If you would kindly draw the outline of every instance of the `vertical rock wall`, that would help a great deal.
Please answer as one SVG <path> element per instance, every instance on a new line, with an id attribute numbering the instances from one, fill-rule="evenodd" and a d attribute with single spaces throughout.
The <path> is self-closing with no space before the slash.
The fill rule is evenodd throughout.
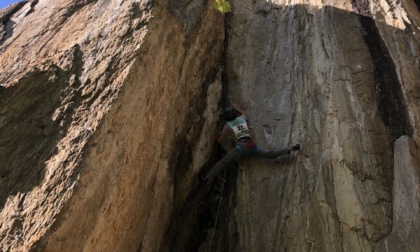
<path id="1" fill-rule="evenodd" d="M 229 226 L 231 231 L 230 251 L 375 251 L 392 232 L 401 239 L 394 248 L 413 240 L 418 223 L 400 210 L 408 207 L 418 215 L 418 163 L 419 153 L 417 144 L 410 144 L 412 158 L 399 154 L 394 156 L 394 143 L 401 135 L 409 135 L 414 142 L 419 142 L 419 86 L 417 81 L 420 76 L 418 56 L 419 50 L 419 14 L 412 1 L 281 1 L 233 1 L 233 14 L 227 20 L 228 54 L 228 77 L 230 94 L 246 109 L 251 127 L 259 145 L 269 148 L 277 148 L 300 142 L 303 148 L 299 154 L 284 158 L 277 164 L 263 160 L 250 159 L 240 165 L 237 181 L 236 203 Z M 393 183 L 394 177 L 414 176 L 409 189 L 401 185 L 401 178 Z M 408 220 L 413 227 L 404 232 L 397 220 Z M 401 172 L 405 175 L 397 175 L 403 167 L 410 167 Z M 413 251 L 416 246 L 407 247 Z"/>
<path id="2" fill-rule="evenodd" d="M 232 12 L 225 17 L 212 8 L 212 1 L 161 0 L 157 1 L 81 0 L 34 0 L 15 5 L 0 14 L 0 251 L 169 251 L 173 250 L 228 251 L 394 251 L 399 248 L 412 252 L 418 250 L 419 210 L 419 176 L 420 104 L 419 35 L 420 19 L 417 0 L 377 1 L 352 0 L 342 1 L 231 0 Z M 240 163 L 236 178 L 218 181 L 211 189 L 197 185 L 196 175 L 211 167 L 216 160 L 214 140 L 218 130 L 222 76 L 228 92 L 247 113 L 251 130 L 259 146 L 270 149 L 284 147 L 298 142 L 303 146 L 300 152 L 272 161 L 250 158 Z M 209 199 L 206 195 L 215 191 L 220 219 L 211 216 L 210 230 L 200 222 Z M 203 227 L 199 234 L 209 234 L 201 247 L 194 232 Z"/>
<path id="3" fill-rule="evenodd" d="M 6 19 L 4 23 L 6 32 L 0 43 L 0 59 L 1 127 L 0 145 L 2 150 L 0 156 L 1 175 L 0 206 L 1 211 L 0 240 L 0 251 L 23 251 L 28 250 L 50 231 L 71 196 L 78 182 L 80 171 L 80 163 L 88 140 L 96 130 L 102 118 L 108 111 L 111 103 L 115 98 L 133 61 L 140 42 L 146 33 L 146 26 L 150 17 L 150 3 L 107 1 L 32 1 L 26 3 Z"/>
<path id="4" fill-rule="evenodd" d="M 97 137 L 92 138 L 93 146 L 89 148 L 81 165 L 83 171 L 80 176 L 79 186 L 69 204 L 69 208 L 61 217 L 65 223 L 61 224 L 46 240 L 46 251 L 80 251 L 114 250 L 127 251 L 157 251 L 161 247 L 163 238 L 169 224 L 171 215 L 179 203 L 184 201 L 187 192 L 185 188 L 191 188 L 197 184 L 196 175 L 212 150 L 208 145 L 215 136 L 212 127 L 218 119 L 217 107 L 220 94 L 220 68 L 218 64 L 221 54 L 223 35 L 218 14 L 204 5 L 190 35 L 185 34 L 182 25 L 166 7 L 158 4 L 154 7 L 153 15 L 159 18 L 148 26 L 149 31 L 135 61 L 132 66 L 120 94 L 98 132 Z M 192 156 L 185 162 L 180 159 L 188 158 L 180 155 L 186 152 Z M 206 41 L 196 33 L 206 34 Z M 76 237 L 81 240 L 68 239 L 68 237 Z"/>
<path id="5" fill-rule="evenodd" d="M 224 36 L 223 15 L 217 12 L 205 1 L 78 1 L 57 1 L 41 0 L 27 3 L 9 13 L 4 22 L 6 32 L 0 42 L 1 117 L 0 122 L 1 173 L 0 208 L 0 251 L 156 251 L 160 248 L 172 214 L 185 200 L 190 190 L 197 185 L 196 175 L 211 154 L 215 132 L 214 127 L 219 117 L 217 111 L 221 93 L 220 66 Z"/>

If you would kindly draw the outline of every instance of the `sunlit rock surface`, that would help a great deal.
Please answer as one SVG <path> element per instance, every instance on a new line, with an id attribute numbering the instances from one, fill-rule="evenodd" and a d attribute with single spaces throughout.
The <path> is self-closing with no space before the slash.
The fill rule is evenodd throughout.
<path id="1" fill-rule="evenodd" d="M 35 4 L 27 3 L 10 16 L 6 24 L 7 32 L 0 44 L 0 81 L 1 85 L 0 129 L 1 166 L 0 173 L 0 251 L 26 251 L 32 249 L 46 251 L 152 251 L 158 249 L 169 225 L 175 197 L 181 205 L 192 183 L 197 183 L 196 174 L 211 153 L 216 124 L 219 119 L 217 110 L 221 92 L 220 64 L 224 40 L 223 16 L 206 3 L 170 1 L 41 1 Z M 194 8 L 195 18 L 185 17 Z M 174 183 L 177 172 L 180 180 Z"/>

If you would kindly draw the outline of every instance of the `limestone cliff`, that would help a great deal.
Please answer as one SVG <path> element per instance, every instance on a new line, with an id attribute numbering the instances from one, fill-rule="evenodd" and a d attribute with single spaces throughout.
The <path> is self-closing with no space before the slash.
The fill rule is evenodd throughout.
<path id="1" fill-rule="evenodd" d="M 420 247 L 415 235 L 419 229 L 419 176 L 419 152 L 416 144 L 419 140 L 419 62 L 419 13 L 414 1 L 328 1 L 327 5 L 318 1 L 272 1 L 234 1 L 234 11 L 228 21 L 228 69 L 230 93 L 238 95 L 249 112 L 249 119 L 260 144 L 273 147 L 300 141 L 304 146 L 299 156 L 281 166 L 265 164 L 261 159 L 244 162 L 237 177 L 237 201 L 230 219 L 230 232 L 236 240 L 229 250 L 245 251 L 394 251 L 398 248 L 404 251 L 414 251 Z M 393 143 L 403 135 L 409 135 L 398 141 L 399 147 Z M 401 177 L 413 179 L 410 183 Z"/>
<path id="2" fill-rule="evenodd" d="M 224 15 L 213 9 L 213 1 L 183 0 L 33 0 L 14 5 L 0 11 L 0 251 L 397 251 L 418 251 L 420 243 L 416 236 L 420 230 L 420 131 L 420 34 L 420 2 L 416 0 L 347 0 L 343 1 L 231 0 L 232 12 Z M 197 177 L 210 169 L 222 154 L 214 141 L 222 124 L 221 109 L 228 94 L 246 111 L 251 129 L 257 144 L 269 148 L 280 148 L 299 141 L 303 150 L 273 162 L 254 158 L 247 159 L 223 173 L 210 187 L 198 182 Z"/>

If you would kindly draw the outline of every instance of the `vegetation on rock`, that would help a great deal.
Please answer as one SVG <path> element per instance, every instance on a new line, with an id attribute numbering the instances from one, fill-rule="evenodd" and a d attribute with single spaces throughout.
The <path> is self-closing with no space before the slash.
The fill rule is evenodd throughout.
<path id="1" fill-rule="evenodd" d="M 216 9 L 220 12 L 224 14 L 231 11 L 231 6 L 229 2 L 225 0 L 215 0 L 215 1 L 214 5 Z"/>

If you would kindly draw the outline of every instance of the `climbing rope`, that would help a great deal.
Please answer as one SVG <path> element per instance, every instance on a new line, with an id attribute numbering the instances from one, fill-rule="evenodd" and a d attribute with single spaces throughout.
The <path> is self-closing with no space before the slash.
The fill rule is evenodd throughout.
<path id="1" fill-rule="evenodd" d="M 214 229 L 210 245 L 210 251 L 212 251 L 214 240 L 216 232 L 216 228 L 218 223 L 218 218 L 220 211 L 222 201 L 223 197 L 224 186 L 226 181 L 226 170 L 225 168 L 223 180 L 222 189 L 220 193 L 220 197 L 217 212 L 215 222 Z"/>

